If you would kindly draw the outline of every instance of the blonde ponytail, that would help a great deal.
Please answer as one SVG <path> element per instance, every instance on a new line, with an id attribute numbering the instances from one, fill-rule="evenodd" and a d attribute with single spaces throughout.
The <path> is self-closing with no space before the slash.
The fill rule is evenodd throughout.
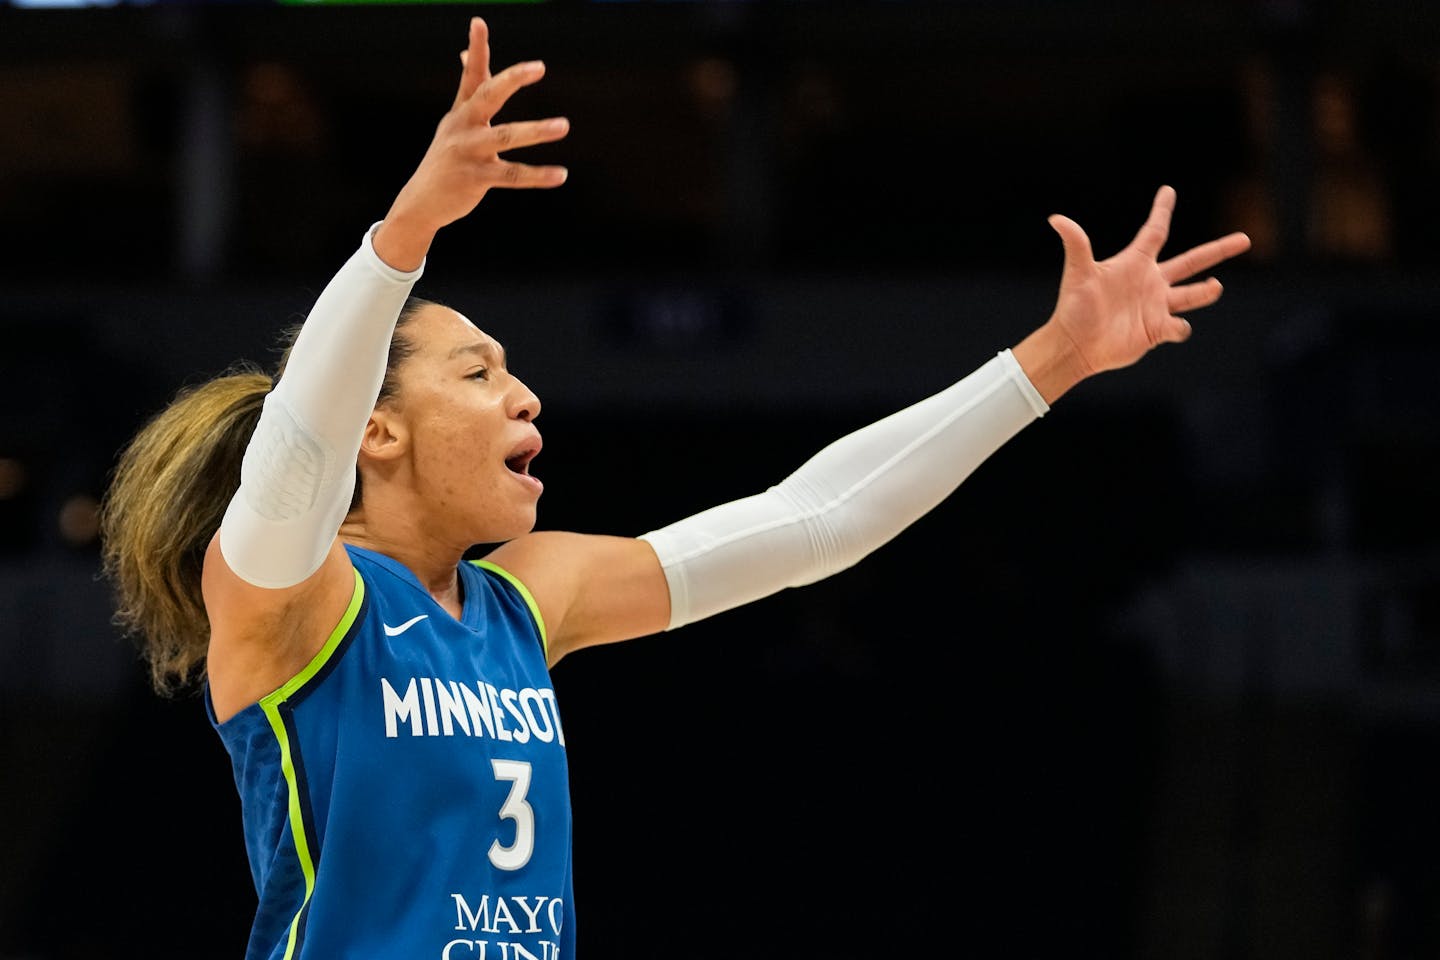
<path id="1" fill-rule="evenodd" d="M 273 381 L 268 375 L 244 364 L 211 381 L 185 389 L 138 432 L 121 453 L 101 507 L 102 569 L 116 592 L 115 624 L 137 640 L 156 692 L 168 696 L 202 677 L 210 632 L 201 592 L 201 571 L 206 550 L 239 483 L 242 459 Z"/>
<path id="2" fill-rule="evenodd" d="M 299 325 L 282 333 L 280 366 L 274 379 L 249 362 L 237 365 L 220 377 L 186 389 L 139 431 L 121 452 L 101 507 L 102 571 L 112 584 L 116 597 L 115 624 L 137 641 L 157 693 L 170 695 L 202 678 L 211 631 L 200 585 L 206 551 L 239 485 L 242 460 L 258 422 L 264 399 L 282 374 Z M 411 318 L 434 301 L 411 296 L 401 310 L 390 346 L 379 402 L 392 398 L 398 388 L 394 371 L 414 353 L 415 345 L 403 332 Z M 360 503 L 362 489 L 357 472 L 352 508 Z"/>

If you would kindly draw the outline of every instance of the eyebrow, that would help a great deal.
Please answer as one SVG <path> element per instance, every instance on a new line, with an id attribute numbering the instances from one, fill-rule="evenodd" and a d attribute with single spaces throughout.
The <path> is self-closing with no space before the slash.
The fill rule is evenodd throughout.
<path id="1" fill-rule="evenodd" d="M 493 362 L 498 359 L 498 365 L 502 367 L 506 366 L 506 354 L 505 349 L 491 342 L 471 342 L 453 348 L 447 356 L 447 360 L 452 360 L 468 354 L 477 354 L 484 358 Z"/>

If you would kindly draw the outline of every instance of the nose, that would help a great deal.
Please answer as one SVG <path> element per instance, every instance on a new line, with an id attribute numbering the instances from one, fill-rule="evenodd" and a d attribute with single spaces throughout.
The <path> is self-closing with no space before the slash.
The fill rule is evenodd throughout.
<path id="1" fill-rule="evenodd" d="M 511 375 L 512 383 L 510 406 L 510 415 L 514 418 L 529 422 L 537 418 L 540 412 L 541 404 L 537 396 L 519 378 Z"/>

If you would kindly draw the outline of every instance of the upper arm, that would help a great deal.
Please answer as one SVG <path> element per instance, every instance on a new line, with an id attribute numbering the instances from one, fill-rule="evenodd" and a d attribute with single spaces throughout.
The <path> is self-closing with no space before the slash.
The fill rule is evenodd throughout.
<path id="1" fill-rule="evenodd" d="M 202 576 L 202 592 L 211 628 L 206 671 L 216 715 L 223 720 L 281 686 L 301 671 L 321 648 L 353 598 L 355 586 L 353 564 L 338 537 L 318 569 L 302 583 L 279 589 L 259 587 L 238 576 L 227 564 L 220 548 L 218 532 L 207 549 Z"/>
<path id="2" fill-rule="evenodd" d="M 546 625 L 551 665 L 567 654 L 582 648 L 656 633 L 666 628 L 670 614 L 668 586 L 658 558 L 647 542 L 633 538 L 548 531 L 529 534 L 500 546 L 486 557 L 521 580 L 535 599 Z"/>

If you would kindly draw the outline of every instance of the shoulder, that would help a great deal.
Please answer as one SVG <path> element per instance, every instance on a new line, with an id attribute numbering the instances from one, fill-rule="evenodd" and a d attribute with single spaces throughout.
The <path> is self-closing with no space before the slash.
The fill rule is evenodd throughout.
<path id="1" fill-rule="evenodd" d="M 569 652 L 579 648 L 658 632 L 667 624 L 669 615 L 669 591 L 654 550 L 645 541 L 628 537 L 542 531 L 509 541 L 484 557 L 485 562 L 504 571 L 528 589 L 548 630 L 548 655 L 552 664 Z"/>

